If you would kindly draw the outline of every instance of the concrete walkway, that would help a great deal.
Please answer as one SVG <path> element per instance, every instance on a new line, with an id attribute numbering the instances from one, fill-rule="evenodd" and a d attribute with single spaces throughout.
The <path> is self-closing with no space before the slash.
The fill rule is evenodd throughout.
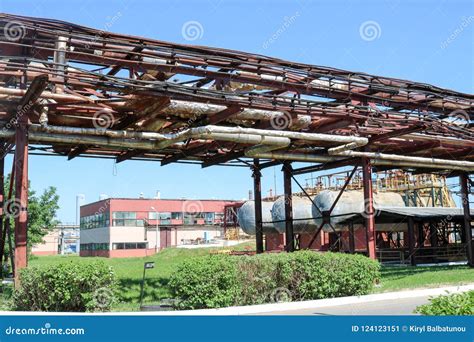
<path id="1" fill-rule="evenodd" d="M 157 314 L 176 315 L 413 315 L 413 311 L 417 306 L 428 303 L 429 298 L 450 293 L 457 293 L 474 290 L 474 284 L 469 284 L 460 286 L 452 286 L 437 288 L 418 289 L 394 292 L 381 293 L 362 296 L 356 296 L 307 301 L 269 304 L 249 306 L 231 307 L 219 309 L 196 310 L 184 311 L 174 311 Z"/>
<path id="2" fill-rule="evenodd" d="M 342 305 L 338 305 L 319 308 L 303 309 L 262 313 L 256 315 L 412 315 L 416 307 L 428 303 L 430 296 L 422 295 L 423 296 L 409 298 L 384 300 L 375 301 Z"/>

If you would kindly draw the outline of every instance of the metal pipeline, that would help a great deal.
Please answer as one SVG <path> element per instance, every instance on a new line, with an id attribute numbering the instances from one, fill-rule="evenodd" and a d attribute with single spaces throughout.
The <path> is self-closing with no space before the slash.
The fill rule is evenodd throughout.
<path id="1" fill-rule="evenodd" d="M 437 164 L 445 167 L 448 166 L 464 167 L 470 169 L 474 169 L 474 162 L 464 161 L 458 161 L 442 159 L 421 157 L 415 157 L 398 155 L 388 154 L 373 152 L 362 152 L 347 150 L 341 151 L 336 148 L 328 148 L 328 154 L 337 156 L 354 157 L 365 157 L 376 160 L 387 160 L 403 162 L 418 164 L 432 165 Z"/>
<path id="2" fill-rule="evenodd" d="M 211 139 L 232 141 L 251 144 L 276 145 L 287 147 L 292 139 L 308 141 L 321 142 L 342 143 L 345 148 L 363 146 L 368 143 L 368 138 L 348 136 L 338 136 L 326 134 L 293 132 L 289 131 L 279 131 L 258 129 L 237 127 L 226 127 L 210 125 L 187 129 L 177 133 L 173 133 L 165 134 L 153 132 L 141 132 L 122 130 L 118 131 L 105 129 L 80 128 L 60 126 L 47 126 L 43 127 L 32 123 L 29 130 L 59 134 L 76 134 L 81 135 L 104 136 L 112 138 L 151 139 L 162 140 L 158 146 L 164 148 L 176 142 L 184 141 L 190 138 L 207 138 Z"/>
<path id="3" fill-rule="evenodd" d="M 341 160 L 350 157 L 366 157 L 371 159 L 374 165 L 414 167 L 474 171 L 474 162 L 449 160 L 432 158 L 414 157 L 368 152 L 358 152 L 347 149 L 359 147 L 367 143 L 367 138 L 347 136 L 336 136 L 325 134 L 306 133 L 283 131 L 276 131 L 236 127 L 206 126 L 191 128 L 181 132 L 169 134 L 164 134 L 153 132 L 131 132 L 124 130 L 119 131 L 57 126 L 42 126 L 34 124 L 29 127 L 30 140 L 40 142 L 58 143 L 87 144 L 105 146 L 117 148 L 136 148 L 148 150 L 160 150 L 189 139 L 213 139 L 219 141 L 229 141 L 253 145 L 257 145 L 246 150 L 245 155 L 252 158 L 262 158 L 308 162 L 328 162 Z M 317 155 L 309 153 L 272 152 L 289 146 L 291 139 L 310 141 L 321 141 L 345 144 L 327 150 L 330 155 Z M 10 137 L 14 136 L 14 131 L 4 130 L 0 132 L 0 137 Z"/>
<path id="4" fill-rule="evenodd" d="M 307 154 L 301 153 L 279 152 L 269 152 L 267 153 L 246 153 L 245 156 L 253 158 L 260 158 L 280 160 L 289 160 L 303 162 L 314 162 L 323 163 L 339 161 L 347 158 L 343 156 L 335 156 Z M 441 164 L 421 162 L 375 159 L 371 160 L 372 165 L 379 166 L 408 167 L 416 167 L 430 169 L 450 170 L 469 171 L 474 171 L 474 166 L 463 165 L 465 166 L 453 165 L 448 166 L 445 164 Z M 423 159 L 429 159 L 428 157 Z"/>

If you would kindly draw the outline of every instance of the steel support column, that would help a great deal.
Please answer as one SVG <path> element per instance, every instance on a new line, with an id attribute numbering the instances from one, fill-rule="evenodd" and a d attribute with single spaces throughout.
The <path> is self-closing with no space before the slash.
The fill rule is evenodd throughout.
<path id="1" fill-rule="evenodd" d="M 23 116 L 19 121 L 16 131 L 15 140 L 16 147 L 15 152 L 15 199 L 14 206 L 19 210 L 11 213 L 15 215 L 15 285 L 19 286 L 19 278 L 18 280 L 19 271 L 27 266 L 27 227 L 28 217 L 27 213 L 28 199 L 28 148 L 27 125 L 27 117 Z"/>
<path id="2" fill-rule="evenodd" d="M 4 162 L 4 158 L 1 158 L 0 161 L 0 267 L 3 263 L 4 250 L 5 244 L 6 230 L 4 224 L 5 215 L 4 214 Z M 2 276 L 1 278 L 3 278 L 3 266 L 0 272 Z"/>
<path id="3" fill-rule="evenodd" d="M 372 168 L 371 164 L 370 159 L 366 158 L 362 158 L 363 184 L 364 191 L 365 215 L 365 219 L 367 242 L 367 246 L 368 254 L 371 259 L 376 259 L 376 247 L 375 224 L 375 216 L 373 204 L 372 176 Z"/>
<path id="4" fill-rule="evenodd" d="M 285 162 L 282 169 L 284 178 L 284 188 L 285 210 L 285 220 L 286 252 L 293 252 L 295 249 L 294 239 L 293 224 L 292 196 L 292 188 L 291 184 L 292 178 L 292 170 L 290 162 Z"/>
<path id="5" fill-rule="evenodd" d="M 349 225 L 349 251 L 352 255 L 355 251 L 355 241 L 354 230 L 354 226 L 353 222 L 350 222 Z"/>
<path id="6" fill-rule="evenodd" d="M 409 257 L 410 263 L 413 267 L 414 266 L 416 265 L 415 254 L 415 229 L 414 220 L 412 217 L 408 217 L 408 241 Z"/>
<path id="7" fill-rule="evenodd" d="M 468 186 L 469 178 L 468 174 L 464 173 L 460 175 L 461 196 L 463 209 L 463 222 L 464 232 L 466 242 L 467 258 L 468 264 L 470 267 L 474 267 L 474 244 L 472 238 L 472 228 L 471 223 L 472 219 L 470 215 L 469 192 Z"/>
<path id="8" fill-rule="evenodd" d="M 264 253 L 263 234 L 262 211 L 261 183 L 261 172 L 259 168 L 259 159 L 254 159 L 253 171 L 254 185 L 254 202 L 255 218 L 256 240 L 256 253 Z"/>

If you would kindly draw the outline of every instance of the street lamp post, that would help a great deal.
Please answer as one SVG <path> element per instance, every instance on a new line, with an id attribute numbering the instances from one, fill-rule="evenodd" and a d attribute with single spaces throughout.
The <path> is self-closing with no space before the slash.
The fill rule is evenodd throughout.
<path id="1" fill-rule="evenodd" d="M 143 304 L 144 290 L 145 281 L 146 271 L 147 269 L 151 269 L 154 268 L 155 264 L 154 262 L 145 262 L 144 264 L 142 282 L 141 281 L 140 298 L 140 309 L 141 309 Z"/>

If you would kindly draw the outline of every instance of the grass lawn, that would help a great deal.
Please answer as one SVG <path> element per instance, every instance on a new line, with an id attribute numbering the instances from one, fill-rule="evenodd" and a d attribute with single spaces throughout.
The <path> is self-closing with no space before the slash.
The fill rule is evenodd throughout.
<path id="1" fill-rule="evenodd" d="M 470 268 L 467 266 L 445 266 L 423 267 L 408 267 L 387 266 L 383 268 L 382 266 L 380 287 L 375 288 L 375 292 L 384 292 L 423 287 L 439 287 L 443 285 L 448 285 L 453 284 L 460 285 L 470 283 L 474 283 L 474 269 Z"/>
<path id="2" fill-rule="evenodd" d="M 120 303 L 115 306 L 114 310 L 119 311 L 134 311 L 139 309 L 140 286 L 143 274 L 144 263 L 151 261 L 155 262 L 155 268 L 147 270 L 143 304 L 158 304 L 162 299 L 171 297 L 166 286 L 177 265 L 187 258 L 194 256 L 206 255 L 213 251 L 225 249 L 239 250 L 252 249 L 255 244 L 250 242 L 227 248 L 197 248 L 193 249 L 177 248 L 167 248 L 152 256 L 143 258 L 113 258 L 115 259 L 71 256 L 44 256 L 34 257 L 29 261 L 29 265 L 34 266 L 50 265 L 55 263 L 72 262 L 89 262 L 93 259 L 98 259 L 103 261 L 114 268 L 119 283 Z"/>
<path id="3" fill-rule="evenodd" d="M 178 264 L 188 257 L 204 255 L 221 248 L 200 248 L 194 249 L 168 248 L 155 255 L 144 258 L 124 258 L 116 259 L 98 258 L 114 268 L 119 282 L 120 297 L 120 303 L 115 306 L 114 311 L 137 311 L 139 306 L 140 286 L 144 262 L 155 261 L 155 268 L 147 271 L 147 278 L 145 288 L 144 304 L 158 304 L 162 299 L 170 297 L 167 287 L 170 275 L 174 272 Z M 414 267 L 382 267 L 380 285 L 374 289 L 374 292 L 383 292 L 422 287 L 437 287 L 442 285 L 474 283 L 474 270 L 464 266 Z M 89 262 L 93 258 L 81 258 L 77 256 L 43 256 L 30 259 L 30 266 L 45 266 L 56 263 L 71 262 Z M 254 244 L 250 242 L 230 248 L 236 250 L 252 249 Z M 4 304 L 0 303 L 0 309 L 4 308 Z"/>

